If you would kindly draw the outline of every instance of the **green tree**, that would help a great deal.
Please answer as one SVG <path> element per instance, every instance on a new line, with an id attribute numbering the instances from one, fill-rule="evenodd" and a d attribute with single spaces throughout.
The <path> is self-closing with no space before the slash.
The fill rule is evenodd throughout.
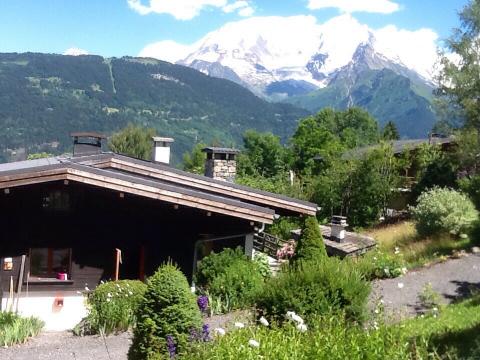
<path id="1" fill-rule="evenodd" d="M 174 265 L 166 264 L 160 267 L 155 274 L 148 278 L 146 291 L 137 312 L 137 325 L 134 330 L 133 341 L 128 355 L 129 359 L 140 360 L 160 359 L 165 358 L 162 354 L 168 354 L 167 347 L 167 336 L 171 336 L 177 348 L 180 352 L 186 349 L 189 335 L 192 330 L 198 330 L 201 326 L 201 315 L 194 296 L 191 292 L 186 276 Z"/>
<path id="2" fill-rule="evenodd" d="M 457 110 L 462 114 L 466 121 L 466 126 L 480 128 L 480 69 L 479 65 L 480 59 L 480 0 L 471 0 L 463 9 L 459 14 L 461 26 L 453 30 L 452 35 L 447 39 L 446 44 L 447 49 L 450 54 L 444 54 L 441 60 L 441 71 L 438 77 L 439 87 L 437 93 L 447 104 L 444 108 Z"/>
<path id="3" fill-rule="evenodd" d="M 154 128 L 145 128 L 131 124 L 129 124 L 126 128 L 112 135 L 109 142 L 109 148 L 114 152 L 145 160 L 150 160 L 152 156 L 152 138 L 156 133 Z"/>
<path id="4" fill-rule="evenodd" d="M 287 151 L 280 142 L 280 138 L 270 133 L 260 133 L 254 130 L 247 130 L 243 136 L 244 151 L 239 155 L 238 173 L 245 175 L 259 175 L 265 177 L 273 177 L 285 173 L 288 167 L 288 156 Z"/>
<path id="5" fill-rule="evenodd" d="M 394 122 L 392 121 L 388 121 L 385 125 L 383 129 L 382 136 L 384 140 L 399 140 L 400 136 L 397 128 Z"/>
<path id="6" fill-rule="evenodd" d="M 379 138 L 379 134 L 377 121 L 368 114 L 368 112 L 358 108 L 350 108 L 344 111 L 337 111 L 329 108 L 325 108 L 315 115 L 306 118 L 300 121 L 296 131 L 291 140 L 293 161 L 295 169 L 304 174 L 312 174 L 319 170 L 316 160 L 319 155 L 322 160 L 321 167 L 328 167 L 333 159 L 337 157 L 346 150 L 365 145 L 376 143 Z"/>
<path id="7" fill-rule="evenodd" d="M 312 216 L 306 218 L 302 227 L 301 235 L 296 248 L 294 257 L 291 259 L 295 264 L 303 261 L 319 261 L 327 256 L 325 245 L 323 239 L 318 222 L 316 218 Z"/>
<path id="8" fill-rule="evenodd" d="M 190 152 L 184 153 L 183 158 L 183 170 L 193 173 L 200 174 L 204 174 L 205 161 L 206 155 L 201 150 L 207 146 L 202 143 L 196 143 Z"/>

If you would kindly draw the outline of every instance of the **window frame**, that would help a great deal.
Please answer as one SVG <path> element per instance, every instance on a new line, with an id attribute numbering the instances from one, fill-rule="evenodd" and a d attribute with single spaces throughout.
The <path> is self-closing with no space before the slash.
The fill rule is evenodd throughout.
<path id="1" fill-rule="evenodd" d="M 60 281 L 58 282 L 67 281 L 71 281 L 72 257 L 72 248 L 68 247 L 34 247 L 29 249 L 29 270 L 28 277 L 29 281 L 36 280 L 40 281 L 44 280 L 51 281 Z M 53 256 L 55 250 L 68 250 L 68 264 L 66 273 L 68 274 L 67 280 L 63 280 L 57 279 L 56 274 L 57 274 L 53 269 Z M 32 274 L 32 263 L 31 265 L 32 257 L 32 250 L 36 249 L 47 249 L 47 274 L 40 275 L 38 274 Z"/>

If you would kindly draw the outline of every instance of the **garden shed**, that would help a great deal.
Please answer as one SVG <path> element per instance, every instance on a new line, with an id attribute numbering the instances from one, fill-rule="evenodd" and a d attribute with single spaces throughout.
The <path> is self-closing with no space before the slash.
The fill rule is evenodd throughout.
<path id="1" fill-rule="evenodd" d="M 74 134 L 74 150 L 72 155 L 0 164 L 0 278 L 2 301 L 2 309 L 17 308 L 25 315 L 36 315 L 47 321 L 47 329 L 69 329 L 85 314 L 83 292 L 108 279 L 143 279 L 154 271 L 161 263 L 170 259 L 177 263 L 187 276 L 191 276 L 197 260 L 212 250 L 224 247 L 243 246 L 247 255 L 253 252 L 253 235 L 280 215 L 294 216 L 315 215 L 317 208 L 315 204 L 241 186 L 221 177 L 226 173 L 231 181 L 235 174 L 235 152 L 228 149 L 208 148 L 207 168 L 210 176 L 195 175 L 176 169 L 168 164 L 170 138 L 154 138 L 153 161 L 145 161 L 101 150 L 102 136 L 88 133 Z"/>

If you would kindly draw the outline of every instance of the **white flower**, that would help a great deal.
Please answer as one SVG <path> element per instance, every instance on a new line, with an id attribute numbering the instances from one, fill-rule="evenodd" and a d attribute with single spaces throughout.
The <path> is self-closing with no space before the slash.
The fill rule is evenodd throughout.
<path id="1" fill-rule="evenodd" d="M 381 298 L 379 302 L 382 304 L 384 304 L 384 300 L 382 299 Z"/>
<path id="2" fill-rule="evenodd" d="M 400 249 L 397 247 L 395 247 L 394 255 L 395 253 L 396 255 L 400 253 Z"/>
<path id="3" fill-rule="evenodd" d="M 91 290 L 87 287 L 89 286 L 85 286 L 85 291 L 89 291 Z"/>
<path id="4" fill-rule="evenodd" d="M 109 302 L 112 300 L 109 298 L 107 298 L 106 301 Z"/>
<path id="5" fill-rule="evenodd" d="M 244 328 L 245 326 L 243 323 L 239 322 L 235 322 L 234 326 L 238 328 Z"/>
<path id="6" fill-rule="evenodd" d="M 287 319 L 292 320 L 293 320 L 292 316 L 295 315 L 295 312 L 291 311 L 287 311 L 286 315 Z"/>
<path id="7" fill-rule="evenodd" d="M 436 308 L 435 306 L 432 310 L 435 312 L 439 311 L 438 310 L 437 306 Z"/>
<path id="8" fill-rule="evenodd" d="M 380 311 L 378 310 L 380 309 L 376 309 L 374 310 L 375 314 L 379 314 Z"/>
<path id="9" fill-rule="evenodd" d="M 298 323 L 299 324 L 303 324 L 304 322 L 304 320 L 298 315 L 294 313 L 292 316 L 292 320 Z"/>
<path id="10" fill-rule="evenodd" d="M 296 326 L 297 328 L 300 332 L 306 332 L 308 330 L 307 325 L 303 323 L 300 323 Z"/>
<path id="11" fill-rule="evenodd" d="M 400 281 L 397 285 L 399 289 L 402 289 L 404 286 L 405 285 L 401 282 Z"/>
<path id="12" fill-rule="evenodd" d="M 130 294 L 128 295 L 133 295 L 133 292 L 131 291 L 127 292 Z"/>
<path id="13" fill-rule="evenodd" d="M 375 260 L 376 262 L 377 258 L 376 256 L 372 258 L 374 259 L 372 260 Z"/>
<path id="14" fill-rule="evenodd" d="M 215 327 L 214 332 L 216 335 L 224 336 L 226 332 L 223 328 L 216 328 Z"/>
<path id="15" fill-rule="evenodd" d="M 401 272 L 403 273 L 401 274 L 406 274 L 408 270 L 407 269 L 406 267 L 402 267 Z"/>
<path id="16" fill-rule="evenodd" d="M 110 298 L 112 297 L 111 293 L 107 293 L 107 297 Z"/>
<path id="17" fill-rule="evenodd" d="M 269 326 L 269 324 L 268 320 L 264 317 L 262 316 L 259 320 L 260 323 L 265 326 Z"/>
<path id="18" fill-rule="evenodd" d="M 260 346 L 259 342 L 253 339 L 250 339 L 248 342 L 248 343 L 251 347 L 255 347 L 258 348 Z"/>
<path id="19" fill-rule="evenodd" d="M 374 321 L 373 324 L 374 329 L 376 330 L 380 329 L 379 328 L 377 321 Z"/>

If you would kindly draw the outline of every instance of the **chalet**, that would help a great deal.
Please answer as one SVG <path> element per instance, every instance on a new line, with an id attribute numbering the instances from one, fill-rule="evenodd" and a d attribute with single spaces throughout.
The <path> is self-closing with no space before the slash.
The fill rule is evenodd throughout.
<path id="1" fill-rule="evenodd" d="M 94 133 L 72 133 L 74 140 L 73 154 L 42 159 L 0 164 L 0 290 L 2 309 L 14 309 L 26 315 L 36 315 L 46 321 L 47 329 L 65 329 L 73 327 L 85 314 L 84 292 L 93 289 L 102 281 L 113 279 L 144 279 L 164 261 L 172 258 L 190 278 L 197 261 L 211 251 L 226 247 L 243 246 L 247 255 L 251 255 L 254 245 L 254 236 L 279 216 L 302 216 L 315 215 L 317 208 L 315 204 L 238 185 L 232 182 L 236 172 L 236 150 L 221 148 L 206 148 L 206 177 L 174 169 L 169 164 L 171 138 L 154 138 L 153 161 L 145 161 L 114 153 L 102 151 L 102 136 Z"/>

